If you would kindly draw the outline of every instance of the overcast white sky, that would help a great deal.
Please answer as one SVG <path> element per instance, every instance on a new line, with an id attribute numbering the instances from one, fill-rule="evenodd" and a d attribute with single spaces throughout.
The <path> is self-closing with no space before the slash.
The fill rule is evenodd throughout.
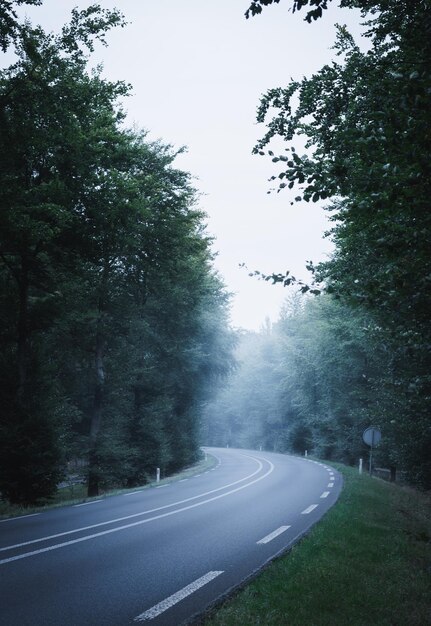
<path id="1" fill-rule="evenodd" d="M 267 273 L 289 270 L 297 277 L 306 278 L 305 260 L 322 260 L 331 250 L 330 242 L 322 236 L 328 225 L 322 207 L 300 203 L 290 206 L 296 190 L 267 195 L 270 177 L 276 170 L 268 158 L 250 155 L 256 140 L 264 134 L 264 127 L 256 124 L 255 115 L 260 96 L 269 88 L 286 85 L 291 78 L 299 79 L 316 71 L 333 57 L 334 23 L 347 23 L 353 33 L 359 32 L 360 17 L 351 11 L 330 6 L 323 19 L 309 25 L 303 21 L 303 12 L 291 15 L 291 0 L 266 8 L 260 16 L 245 20 L 244 13 L 249 4 L 249 0 L 100 0 L 98 4 L 107 8 L 118 7 L 130 24 L 108 34 L 109 48 L 97 48 L 96 60 L 103 62 L 105 76 L 112 80 L 121 79 L 133 85 L 133 95 L 125 101 L 130 123 L 149 130 L 149 139 L 160 139 L 175 146 L 188 145 L 188 153 L 178 158 L 177 165 L 196 176 L 195 185 L 202 194 L 201 206 L 208 213 L 208 231 L 215 236 L 216 263 L 229 291 L 234 292 L 231 318 L 234 326 L 258 330 L 266 316 L 275 322 L 287 290 L 248 277 L 247 272 L 239 267 L 240 263 Z M 57 30 L 68 20 L 71 8 L 88 6 L 91 2 L 86 0 L 44 0 L 42 7 L 24 10 L 28 16 L 48 30 Z"/>

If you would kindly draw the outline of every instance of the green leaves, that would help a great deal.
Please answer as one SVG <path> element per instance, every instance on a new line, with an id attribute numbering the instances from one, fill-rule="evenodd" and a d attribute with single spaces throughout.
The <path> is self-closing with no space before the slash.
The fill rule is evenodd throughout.
<path id="1" fill-rule="evenodd" d="M 429 252 L 431 217 L 429 210 L 431 171 L 429 163 L 431 115 L 431 76 L 427 59 L 431 58 L 430 4 L 391 0 L 384 3 L 365 0 L 345 0 L 340 5 L 360 8 L 363 16 L 370 18 L 367 24 L 370 47 L 365 53 L 361 51 L 345 27 L 338 26 L 335 46 L 339 59 L 299 82 L 292 81 L 284 88 L 271 89 L 261 98 L 256 121 L 266 124 L 266 132 L 253 149 L 255 153 L 270 155 L 279 170 L 270 180 L 280 180 L 279 189 L 300 189 L 295 201 L 319 202 L 327 199 L 333 225 L 331 233 L 335 246 L 333 258 L 315 267 L 315 280 L 326 291 L 356 307 L 364 307 L 375 316 L 382 328 L 381 339 L 387 343 L 393 370 L 397 372 L 397 385 L 392 384 L 392 374 L 387 371 L 382 383 L 387 391 L 387 407 L 393 402 L 406 417 L 398 432 L 390 432 L 397 459 L 402 459 L 401 450 L 409 456 L 410 469 L 423 483 L 430 484 L 431 469 L 423 454 L 418 462 L 413 457 L 415 438 L 429 442 L 429 419 L 416 420 L 414 415 L 425 415 L 430 357 L 426 348 L 431 342 L 429 327 L 431 258 Z M 283 139 L 292 150 L 292 158 L 276 155 L 269 150 L 273 139 Z M 308 4 L 316 7 L 305 16 L 308 21 L 320 17 L 326 2 L 294 2 L 296 11 Z M 400 388 L 410 389 L 413 372 L 419 373 L 421 383 L 415 397 L 401 397 Z M 303 155 L 296 154 L 290 144 L 305 136 L 307 141 Z M 300 285 L 301 292 L 311 291 L 307 285 Z"/>
<path id="2" fill-rule="evenodd" d="M 316 8 L 309 10 L 303 19 L 309 23 L 320 18 L 323 14 L 323 10 L 328 9 L 328 3 L 332 0 L 292 0 L 292 12 L 300 11 L 304 6 L 315 6 Z M 259 15 L 262 11 L 262 7 L 270 5 L 274 3 L 279 3 L 280 0 L 253 0 L 245 13 L 246 20 L 251 16 Z"/>
<path id="3" fill-rule="evenodd" d="M 411 22 L 399 24 L 400 40 L 389 49 L 379 42 L 383 24 L 387 29 L 394 24 L 391 4 L 374 22 L 374 46 L 368 53 L 361 53 L 345 28 L 338 27 L 337 48 L 345 54 L 344 62 L 325 66 L 311 78 L 298 83 L 291 82 L 286 89 L 270 89 L 262 99 L 257 118 L 261 123 L 272 110 L 277 111 L 267 123 L 268 132 L 254 149 L 262 153 L 273 137 L 280 136 L 289 143 L 296 135 L 305 134 L 308 139 L 308 152 L 300 157 L 295 151 L 290 160 L 284 155 L 272 157 L 274 163 L 288 165 L 277 176 L 281 181 L 279 189 L 300 187 L 302 193 L 294 199 L 316 202 L 336 196 L 346 199 L 334 230 L 334 237 L 343 259 L 343 246 L 355 255 L 355 263 L 368 272 L 369 303 L 374 307 L 387 307 L 391 298 L 393 309 L 398 311 L 397 291 L 378 283 L 386 275 L 376 266 L 393 262 L 391 253 L 384 258 L 380 246 L 378 258 L 366 252 L 376 246 L 376 241 L 383 228 L 394 234 L 393 244 L 400 248 L 416 245 L 417 237 L 410 241 L 410 229 L 404 230 L 404 237 L 397 227 L 397 214 L 405 225 L 413 219 L 427 220 L 422 207 L 428 194 L 427 185 L 422 184 L 429 168 L 422 158 L 427 151 L 424 129 L 429 122 L 429 105 L 424 109 L 425 83 L 415 85 L 417 81 L 427 81 L 430 101 L 429 78 L 425 79 L 421 69 L 423 55 L 413 43 L 413 34 L 423 41 L 423 49 L 429 49 L 429 39 L 422 9 L 414 7 L 404 9 Z M 346 266 L 343 272 L 336 272 L 340 287 L 351 295 L 349 270 Z M 405 293 L 406 301 L 414 302 L 413 293 L 419 289 L 413 278 L 410 297 Z M 329 282 L 333 265 L 329 262 L 323 267 Z M 290 105 L 293 93 L 298 93 L 299 101 L 294 110 Z M 410 275 L 420 278 L 416 268 Z"/>
<path id="4" fill-rule="evenodd" d="M 108 29 L 123 22 L 118 11 L 103 11 L 95 4 L 82 12 L 74 10 L 71 23 L 57 37 L 26 24 L 17 36 L 18 62 L 0 73 L 0 285 L 0 333 L 3 349 L 0 362 L 0 405 L 4 408 L 0 425 L 0 491 L 17 503 L 52 495 L 66 462 L 77 455 L 88 470 L 90 492 L 94 494 L 103 486 L 143 482 L 156 465 L 166 472 L 194 462 L 198 448 L 198 408 L 204 397 L 204 386 L 230 368 L 231 341 L 227 321 L 227 294 L 212 268 L 211 243 L 189 174 L 175 168 L 176 151 L 160 142 L 147 142 L 144 133 L 125 129 L 118 100 L 128 89 L 125 84 L 105 81 L 97 71 L 88 73 L 83 48 L 91 51 L 94 38 L 103 40 Z M 29 479 L 32 475 L 39 486 L 37 490 Z"/>
<path id="5" fill-rule="evenodd" d="M 76 54 L 78 59 L 81 56 L 80 45 L 85 46 L 90 52 L 94 52 L 94 39 L 99 40 L 102 44 L 106 46 L 106 34 L 108 30 L 114 27 L 123 27 L 126 23 L 122 14 L 118 9 L 102 9 L 99 4 L 94 4 L 80 11 L 76 8 L 72 9 L 72 18 L 69 24 L 65 25 L 62 30 L 61 35 L 58 39 L 60 46 L 70 54 Z"/>
<path id="6" fill-rule="evenodd" d="M 42 4 L 42 0 L 3 0 L 0 4 L 0 48 L 5 53 L 9 46 L 15 42 L 19 37 L 21 27 L 17 17 L 17 14 L 12 5 L 38 5 Z"/>

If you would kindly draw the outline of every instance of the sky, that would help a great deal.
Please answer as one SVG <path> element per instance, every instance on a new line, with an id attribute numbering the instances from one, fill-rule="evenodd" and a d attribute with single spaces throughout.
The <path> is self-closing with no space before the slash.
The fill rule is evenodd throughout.
<path id="1" fill-rule="evenodd" d="M 296 194 L 295 189 L 268 194 L 271 187 L 269 177 L 277 172 L 269 157 L 252 155 L 252 148 L 265 131 L 265 126 L 256 123 L 256 110 L 261 96 L 268 90 L 312 74 L 334 58 L 335 23 L 347 24 L 353 34 L 360 34 L 360 17 L 352 11 L 330 5 L 323 18 L 310 25 L 303 20 L 304 12 L 290 13 L 291 0 L 281 0 L 280 4 L 267 7 L 260 16 L 245 20 L 244 13 L 250 3 L 245 0 L 98 0 L 103 8 L 120 8 L 129 24 L 107 34 L 108 47 L 97 46 L 91 63 L 103 63 L 103 76 L 110 80 L 123 80 L 132 85 L 131 96 L 124 102 L 128 123 L 147 130 L 149 140 L 159 139 L 176 147 L 187 146 L 187 152 L 177 157 L 176 166 L 191 173 L 194 185 L 200 193 L 200 205 L 207 215 L 208 232 L 214 237 L 215 266 L 232 296 L 231 321 L 233 326 L 258 331 L 267 318 L 274 323 L 287 294 L 285 288 L 252 278 L 240 264 L 267 274 L 289 271 L 298 278 L 309 279 L 304 262 L 325 260 L 332 251 L 331 241 L 323 236 L 330 226 L 322 205 L 302 203 L 290 204 Z M 86 8 L 90 0 L 44 0 L 42 7 L 28 8 L 20 12 L 49 31 L 58 31 L 69 18 L 72 7 Z"/>

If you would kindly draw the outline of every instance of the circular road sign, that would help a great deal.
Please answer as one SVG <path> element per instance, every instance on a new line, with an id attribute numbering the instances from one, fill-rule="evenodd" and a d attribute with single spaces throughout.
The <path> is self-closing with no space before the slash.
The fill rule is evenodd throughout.
<path id="1" fill-rule="evenodd" d="M 363 433 L 363 439 L 364 443 L 372 447 L 378 445 L 381 440 L 381 432 L 378 428 L 374 427 L 368 427 Z"/>

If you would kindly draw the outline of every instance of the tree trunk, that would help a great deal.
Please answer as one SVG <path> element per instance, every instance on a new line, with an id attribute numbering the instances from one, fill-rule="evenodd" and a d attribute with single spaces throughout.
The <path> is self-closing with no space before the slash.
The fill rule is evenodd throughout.
<path id="1" fill-rule="evenodd" d="M 99 479 L 97 446 L 102 417 L 103 394 L 105 378 L 104 363 L 104 342 L 100 326 L 100 319 L 99 319 L 96 337 L 95 364 L 95 371 L 96 377 L 92 417 L 91 416 L 90 439 L 89 467 L 88 474 L 88 490 L 87 495 L 90 497 L 99 495 Z"/>
<path id="2" fill-rule="evenodd" d="M 28 350 L 28 337 L 29 333 L 28 318 L 29 279 L 28 278 L 28 265 L 26 257 L 23 256 L 21 262 L 21 269 L 18 283 L 19 291 L 19 300 L 17 350 L 18 374 L 18 398 L 22 399 L 24 392 L 27 376 Z"/>

